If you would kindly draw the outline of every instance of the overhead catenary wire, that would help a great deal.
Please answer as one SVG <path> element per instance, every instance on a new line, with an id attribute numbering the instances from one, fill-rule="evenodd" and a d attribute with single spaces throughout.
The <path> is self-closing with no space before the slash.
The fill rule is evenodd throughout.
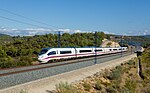
<path id="1" fill-rule="evenodd" d="M 58 27 L 58 26 L 51 25 L 43 22 L 45 22 L 38 21 L 34 19 L 22 15 L 11 11 L 6 9 L 0 8 L 0 11 L 6 12 L 13 15 L 20 17 L 39 24 L 42 24 L 45 25 L 46 27 L 44 27 L 44 28 L 48 28 L 52 30 L 52 28 L 49 27 L 52 27 L 55 28 L 60 31 L 61 29 L 66 29 L 66 28 Z M 38 26 L 38 27 L 42 27 L 43 28 L 43 26 Z M 28 23 L 28 25 L 32 23 Z M 27 23 L 27 22 L 24 22 L 24 23 Z M 34 26 L 33 24 L 32 26 Z M 61 31 L 62 33 L 63 31 Z M 8 18 L 11 19 L 11 18 Z M 47 26 L 49 26 L 47 27 Z M 37 26 L 36 26 L 37 27 Z M 90 31 L 90 30 L 89 30 Z M 93 32 L 93 31 L 92 31 Z M 95 32 L 95 31 L 94 32 Z"/>
<path id="2" fill-rule="evenodd" d="M 12 21 L 23 24 L 29 25 L 41 28 L 49 29 L 53 30 L 53 29 L 46 27 L 41 26 L 29 23 L 18 20 L 9 18 L 8 17 L 0 16 L 0 18 L 6 19 L 7 20 Z"/>
<path id="3" fill-rule="evenodd" d="M 39 21 L 35 20 L 31 18 L 26 17 L 20 14 L 18 14 L 8 10 L 0 8 L 0 10 L 8 13 L 16 16 L 21 17 L 28 20 L 38 23 L 48 26 L 53 27 L 58 29 L 62 29 L 56 26 L 50 25 L 46 23 Z"/>
<path id="4" fill-rule="evenodd" d="M 13 21 L 24 24 L 29 25 L 36 26 L 37 27 L 44 28 L 52 30 L 55 30 L 50 27 L 52 27 L 57 29 L 58 31 L 62 32 L 64 32 L 60 30 L 64 29 L 66 28 L 64 28 L 52 25 L 39 21 L 36 20 L 22 15 L 17 13 L 13 12 L 12 11 L 1 8 L 0 7 L 0 11 L 6 12 L 13 15 L 23 18 L 36 23 L 46 25 L 44 26 L 40 26 L 38 25 L 25 22 L 14 19 L 10 18 L 7 18 L 3 16 L 1 16 L 1 18 Z M 55 32 L 57 32 L 56 30 Z M 48 27 L 47 28 L 47 26 L 48 26 Z M 89 29 L 89 31 L 90 31 L 90 30 Z M 93 31 L 92 30 L 92 32 L 93 32 Z M 95 32 L 95 31 L 94 30 L 94 32 Z"/>

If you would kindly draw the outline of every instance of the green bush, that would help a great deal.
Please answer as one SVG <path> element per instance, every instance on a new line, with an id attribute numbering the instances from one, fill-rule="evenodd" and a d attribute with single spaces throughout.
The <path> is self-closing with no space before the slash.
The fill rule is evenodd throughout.
<path id="1" fill-rule="evenodd" d="M 28 57 L 24 57 L 19 59 L 14 59 L 16 60 L 12 59 L 9 55 L 8 57 L 2 58 L 0 58 L 0 68 L 11 68 L 19 66 L 28 66 L 32 64 L 32 59 Z"/>
<path id="2" fill-rule="evenodd" d="M 20 93 L 28 93 L 24 90 L 21 90 Z"/>
<path id="3" fill-rule="evenodd" d="M 16 67 L 17 65 L 15 61 L 9 56 L 6 56 L 8 57 L 0 58 L 0 68 L 7 68 Z"/>
<path id="4" fill-rule="evenodd" d="M 134 60 L 128 60 L 130 61 L 126 64 L 130 65 L 134 65 L 135 61 L 134 63 Z"/>
<path id="5" fill-rule="evenodd" d="M 121 75 L 121 71 L 117 69 L 113 70 L 112 72 L 107 78 L 111 80 L 115 80 L 119 79 Z"/>
<path id="6" fill-rule="evenodd" d="M 96 83 L 94 88 L 97 90 L 102 90 L 101 82 L 98 80 Z"/>
<path id="7" fill-rule="evenodd" d="M 0 68 L 7 68 L 16 67 L 15 63 L 14 65 L 13 62 L 0 62 Z"/>
<path id="8" fill-rule="evenodd" d="M 21 61 L 25 61 L 31 63 L 33 60 L 31 56 L 22 56 L 18 59 Z"/>
<path id="9" fill-rule="evenodd" d="M 85 82 L 81 85 L 83 85 L 85 91 L 90 91 L 92 87 L 91 85 Z"/>
<path id="10" fill-rule="evenodd" d="M 132 80 L 129 79 L 125 81 L 125 87 L 129 92 L 130 93 L 135 93 L 136 84 L 137 83 Z"/>
<path id="11" fill-rule="evenodd" d="M 27 66 L 31 65 L 31 63 L 23 61 L 15 62 L 16 61 L 11 62 L 13 61 L 6 61 L 4 62 L 0 62 L 0 68 L 11 68 L 19 66 Z"/>
<path id="12" fill-rule="evenodd" d="M 17 62 L 17 66 L 27 66 L 31 65 L 31 62 L 22 61 L 18 61 L 20 62 Z"/>
<path id="13" fill-rule="evenodd" d="M 57 85 L 56 86 L 56 93 L 79 93 L 79 92 L 75 87 L 71 85 L 66 82 L 66 83 L 61 82 Z"/>
<path id="14" fill-rule="evenodd" d="M 106 89 L 107 93 L 116 93 L 117 91 L 112 87 L 107 87 Z"/>

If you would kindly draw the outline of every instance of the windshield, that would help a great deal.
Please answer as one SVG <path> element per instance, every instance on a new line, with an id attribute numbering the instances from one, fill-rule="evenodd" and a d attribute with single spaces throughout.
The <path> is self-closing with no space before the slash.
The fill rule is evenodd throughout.
<path id="1" fill-rule="evenodd" d="M 40 55 L 44 54 L 49 50 L 47 49 L 42 49 L 40 53 L 38 54 Z"/>

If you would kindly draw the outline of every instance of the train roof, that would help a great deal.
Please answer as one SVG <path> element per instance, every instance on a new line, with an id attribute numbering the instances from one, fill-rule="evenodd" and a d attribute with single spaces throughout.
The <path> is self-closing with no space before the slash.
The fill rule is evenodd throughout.
<path id="1" fill-rule="evenodd" d="M 47 49 L 45 50 L 50 50 L 52 48 L 42 48 L 42 50 Z"/>
<path id="2" fill-rule="evenodd" d="M 70 49 L 75 48 L 95 48 L 93 47 L 68 47 L 56 48 L 52 47 L 54 48 L 49 47 L 48 48 L 44 48 L 41 50 L 46 49 L 46 50 L 55 49 L 63 49 L 61 48 L 65 49 L 70 48 Z M 98 48 L 122 48 L 120 47 L 95 47 Z M 124 46 L 123 48 L 125 48 Z"/>

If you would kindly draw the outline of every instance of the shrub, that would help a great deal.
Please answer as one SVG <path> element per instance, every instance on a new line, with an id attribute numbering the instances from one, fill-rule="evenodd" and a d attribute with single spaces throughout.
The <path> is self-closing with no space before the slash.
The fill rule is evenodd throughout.
<path id="1" fill-rule="evenodd" d="M 8 68 L 15 67 L 15 63 L 14 65 L 13 62 L 6 61 L 8 62 L 0 62 L 0 68 Z"/>
<path id="2" fill-rule="evenodd" d="M 134 60 L 128 60 L 130 61 L 126 64 L 131 65 L 135 64 Z"/>
<path id="3" fill-rule="evenodd" d="M 22 61 L 18 61 L 17 64 L 17 66 L 27 66 L 31 65 L 31 62 Z"/>
<path id="4" fill-rule="evenodd" d="M 26 60 L 24 59 L 24 60 L 21 59 L 21 60 L 18 60 L 18 59 L 13 59 L 9 56 L 4 58 L 0 58 L 0 68 L 13 68 L 13 67 L 17 67 L 17 66 L 27 66 L 32 64 L 31 61 L 30 61 L 28 59 Z M 27 58 L 27 57 L 26 58 Z M 30 58 L 29 59 L 30 59 Z"/>
<path id="5" fill-rule="evenodd" d="M 96 83 L 94 88 L 97 90 L 102 90 L 101 82 L 98 80 Z"/>
<path id="6" fill-rule="evenodd" d="M 28 93 L 26 91 L 22 90 L 21 89 L 20 93 Z"/>
<path id="7" fill-rule="evenodd" d="M 25 61 L 31 63 L 33 60 L 31 56 L 22 56 L 18 59 L 21 61 Z"/>
<path id="8" fill-rule="evenodd" d="M 77 91 L 77 89 L 73 86 L 67 83 L 68 82 L 65 83 L 61 82 L 57 85 L 56 86 L 56 93 L 79 93 L 79 91 Z"/>
<path id="9" fill-rule="evenodd" d="M 15 61 L 9 56 L 6 56 L 8 57 L 0 58 L 0 68 L 7 68 L 16 67 L 17 65 Z"/>
<path id="10" fill-rule="evenodd" d="M 109 75 L 111 76 L 106 77 L 111 80 L 119 79 L 121 75 L 121 71 L 116 69 L 117 70 L 113 70 L 111 74 Z"/>
<path id="11" fill-rule="evenodd" d="M 122 69 L 122 67 L 120 66 L 116 66 L 116 69 L 121 71 Z"/>
<path id="12" fill-rule="evenodd" d="M 121 75 L 123 72 L 123 70 L 121 66 L 117 66 L 110 74 L 107 78 L 111 80 L 119 79 Z"/>
<path id="13" fill-rule="evenodd" d="M 107 87 L 106 90 L 108 93 L 116 93 L 116 90 L 112 87 Z"/>
<path id="14" fill-rule="evenodd" d="M 129 79 L 125 81 L 125 87 L 129 92 L 130 93 L 135 93 L 136 84 L 137 83 L 132 80 Z"/>
<path id="15" fill-rule="evenodd" d="M 81 85 L 83 85 L 85 91 L 90 91 L 92 87 L 91 85 L 85 82 Z"/>

